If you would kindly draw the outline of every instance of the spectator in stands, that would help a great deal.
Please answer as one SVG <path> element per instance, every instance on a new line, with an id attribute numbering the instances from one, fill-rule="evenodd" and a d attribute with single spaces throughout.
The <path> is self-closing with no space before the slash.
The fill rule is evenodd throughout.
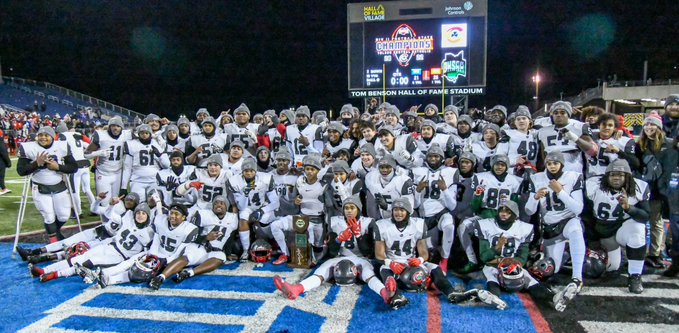
<path id="1" fill-rule="evenodd" d="M 42 101 L 42 102 L 40 106 L 40 111 L 43 112 L 43 113 L 47 111 L 47 106 L 45 102 L 46 101 Z"/>
<path id="2" fill-rule="evenodd" d="M 667 97 L 665 101 L 665 113 L 663 116 L 663 128 L 668 138 L 676 138 L 679 134 L 679 94 L 675 94 Z"/>
<path id="3" fill-rule="evenodd" d="M 667 139 L 663 130 L 662 118 L 655 112 L 651 112 L 645 119 L 641 136 L 635 147 L 635 153 L 641 164 L 634 176 L 647 182 L 650 195 L 650 210 L 651 242 L 649 252 L 645 264 L 655 268 L 663 268 L 664 264 L 660 257 L 662 251 L 664 247 L 664 232 L 662 216 L 663 210 L 668 207 L 667 198 L 670 177 L 676 166 L 676 151 L 673 146 L 673 142 Z M 674 165 L 670 164 L 674 161 Z"/>
<path id="4" fill-rule="evenodd" d="M 4 134 L 2 130 L 0 130 L 0 195 L 3 195 L 12 191 L 5 186 L 5 168 L 11 168 L 11 161 L 9 157 L 8 151 L 4 139 Z"/>

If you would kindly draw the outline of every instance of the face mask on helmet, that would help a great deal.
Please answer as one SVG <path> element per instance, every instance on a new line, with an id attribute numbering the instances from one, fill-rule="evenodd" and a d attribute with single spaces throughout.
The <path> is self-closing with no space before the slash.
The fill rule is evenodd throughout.
<path id="1" fill-rule="evenodd" d="M 270 244 L 266 241 L 262 239 L 257 239 L 251 246 L 250 251 L 250 255 L 253 261 L 257 263 L 265 263 L 270 261 L 272 253 L 272 248 Z"/>
<path id="2" fill-rule="evenodd" d="M 529 271 L 536 279 L 544 281 L 554 275 L 555 271 L 555 264 L 553 258 L 545 258 L 543 253 L 541 254 L 541 258 L 532 264 L 528 269 Z"/>
<path id="3" fill-rule="evenodd" d="M 608 259 L 607 252 L 603 250 L 595 250 L 587 249 L 583 266 L 583 273 L 586 278 L 590 278 L 594 279 L 599 278 L 604 274 L 607 268 L 608 263 Z"/>
<path id="4" fill-rule="evenodd" d="M 514 292 L 522 290 L 528 286 L 528 279 L 525 272 L 521 266 L 519 261 L 513 258 L 503 258 L 498 265 L 499 274 L 498 275 L 498 281 L 501 287 L 510 292 Z"/>
<path id="5" fill-rule="evenodd" d="M 85 242 L 82 241 L 75 244 L 68 248 L 67 253 L 67 258 L 70 259 L 76 256 L 81 255 L 85 253 L 90 249 L 89 245 Z"/>
<path id="6" fill-rule="evenodd" d="M 350 286 L 355 284 L 356 280 L 360 275 L 360 266 L 356 266 L 351 260 L 345 259 L 339 262 L 334 266 L 333 270 L 333 274 L 336 284 L 340 286 Z"/>
<path id="7" fill-rule="evenodd" d="M 150 281 L 154 277 L 160 272 L 162 268 L 161 261 L 157 256 L 153 255 L 146 255 L 138 258 L 129 270 L 128 274 L 130 282 L 137 283 L 144 283 Z"/>
<path id="8" fill-rule="evenodd" d="M 426 290 L 426 282 L 428 274 L 424 268 L 418 266 L 416 267 L 408 266 L 399 277 L 399 279 L 402 283 L 405 291 L 414 292 L 418 292 Z"/>

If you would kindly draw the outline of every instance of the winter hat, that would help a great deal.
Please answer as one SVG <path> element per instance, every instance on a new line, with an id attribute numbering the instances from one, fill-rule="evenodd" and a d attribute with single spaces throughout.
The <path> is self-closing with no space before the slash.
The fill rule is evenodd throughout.
<path id="1" fill-rule="evenodd" d="M 649 113 L 645 119 L 644 121 L 644 125 L 648 123 L 652 124 L 656 126 L 661 129 L 662 129 L 662 119 L 658 113 L 654 111 L 650 113 Z"/>

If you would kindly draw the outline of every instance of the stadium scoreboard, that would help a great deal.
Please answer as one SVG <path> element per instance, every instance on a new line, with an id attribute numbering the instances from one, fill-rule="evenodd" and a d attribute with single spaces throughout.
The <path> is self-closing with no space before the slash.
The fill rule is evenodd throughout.
<path id="1" fill-rule="evenodd" d="M 477 95 L 485 93 L 486 77 L 487 30 L 487 0 L 462 0 L 458 1 L 427 0 L 423 1 L 397 1 L 348 4 L 348 88 L 350 97 L 409 96 L 456 95 Z"/>

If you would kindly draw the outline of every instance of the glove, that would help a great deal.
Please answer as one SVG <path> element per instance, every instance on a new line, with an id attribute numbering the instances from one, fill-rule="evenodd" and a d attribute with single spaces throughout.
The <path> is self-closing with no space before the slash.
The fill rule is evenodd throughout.
<path id="1" fill-rule="evenodd" d="M 155 203 L 161 203 L 161 200 L 159 195 L 156 191 L 156 193 L 154 193 L 151 197 Z"/>
<path id="2" fill-rule="evenodd" d="M 273 127 L 277 127 L 280 123 L 280 121 L 278 117 L 276 116 L 272 116 L 271 119 L 272 119 L 272 123 Z"/>
<path id="3" fill-rule="evenodd" d="M 419 258 L 410 258 L 408 261 L 408 265 L 414 267 L 418 267 L 422 265 L 424 261 L 425 260 L 421 257 L 417 257 Z"/>
<path id="4" fill-rule="evenodd" d="M 179 184 L 179 180 L 175 177 L 171 176 L 167 179 L 165 188 L 166 186 L 167 191 L 173 191 L 177 188 Z"/>
<path id="5" fill-rule="evenodd" d="M 402 150 L 399 154 L 402 158 L 406 160 L 411 161 L 413 160 L 412 155 L 406 150 Z"/>
<path id="6" fill-rule="evenodd" d="M 356 238 L 360 237 L 361 235 L 361 228 L 360 221 L 359 223 L 356 219 L 352 219 L 348 221 L 348 226 L 351 231 Z"/>
<path id="7" fill-rule="evenodd" d="M 251 131 L 249 130 L 245 130 L 245 134 L 252 140 L 256 142 L 256 138 L 255 134 Z"/>
<path id="8" fill-rule="evenodd" d="M 383 196 L 382 197 L 381 195 L 376 198 L 375 199 L 376 204 L 378 205 L 380 209 L 385 210 L 389 209 L 388 208 L 388 204 L 386 200 Z"/>
<path id="9" fill-rule="evenodd" d="M 337 240 L 339 240 L 341 242 L 345 242 L 349 240 L 353 237 L 353 232 L 350 230 L 352 229 L 347 228 L 338 235 Z"/>
<path id="10" fill-rule="evenodd" d="M 190 182 L 189 187 L 194 188 L 197 190 L 200 190 L 202 188 L 203 184 L 202 182 L 194 181 L 195 182 Z"/>
<path id="11" fill-rule="evenodd" d="M 262 136 L 266 134 L 269 128 L 265 125 L 263 124 L 259 126 L 258 129 L 257 135 L 260 136 Z"/>
<path id="12" fill-rule="evenodd" d="M 486 189 L 482 186 L 478 186 L 476 189 L 474 194 L 477 196 L 479 196 L 483 195 L 483 194 L 485 190 Z"/>
<path id="13" fill-rule="evenodd" d="M 571 141 L 577 141 L 578 137 L 575 133 L 570 132 L 567 128 L 561 128 L 563 129 L 559 130 L 559 133 L 568 140 Z"/>
<path id="14" fill-rule="evenodd" d="M 249 222 L 254 223 L 260 221 L 264 214 L 263 210 L 261 209 L 257 209 L 250 214 L 249 218 Z"/>
<path id="15" fill-rule="evenodd" d="M 392 260 L 389 264 L 389 268 L 397 275 L 401 275 L 405 269 L 406 267 L 406 265 L 405 264 L 393 261 Z"/>
<path id="16" fill-rule="evenodd" d="M 157 147 L 153 146 L 152 147 L 152 154 L 153 152 L 154 156 L 159 157 L 161 156 L 161 153 Z"/>
<path id="17" fill-rule="evenodd" d="M 128 192 L 127 189 L 120 189 L 118 196 L 127 196 Z"/>

